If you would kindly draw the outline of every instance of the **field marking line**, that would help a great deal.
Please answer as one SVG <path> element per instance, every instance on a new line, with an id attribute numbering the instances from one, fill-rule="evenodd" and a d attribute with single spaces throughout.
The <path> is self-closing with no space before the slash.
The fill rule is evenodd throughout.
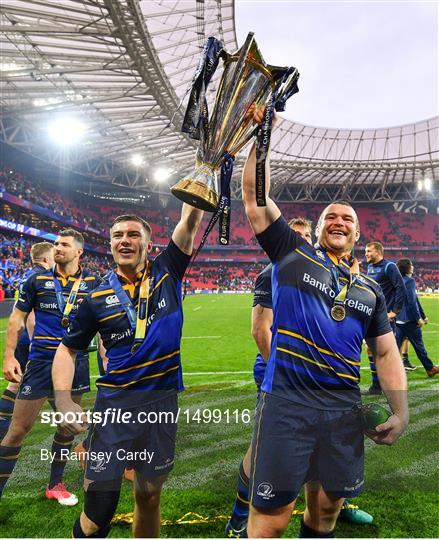
<path id="1" fill-rule="evenodd" d="M 419 404 L 420 405 L 415 405 L 411 408 L 409 404 L 409 410 L 411 415 L 415 415 L 416 416 L 422 413 L 424 413 L 431 410 L 431 409 L 435 409 L 438 407 L 437 403 L 433 402 L 429 399 L 427 402 Z"/>
<path id="2" fill-rule="evenodd" d="M 203 307 L 200 305 L 196 307 L 192 310 L 194 311 L 197 311 L 201 309 Z"/>
<path id="3" fill-rule="evenodd" d="M 189 414 L 193 414 L 196 410 L 201 408 L 205 409 L 210 408 L 219 408 L 231 403 L 249 400 L 249 406 L 243 408 L 248 408 L 252 411 L 253 410 L 256 397 L 256 392 L 250 391 L 247 393 L 242 393 L 239 395 L 235 395 L 224 398 L 218 396 L 217 398 L 205 401 L 204 399 L 196 399 L 193 403 L 189 404 L 180 403 L 180 407 L 184 409 L 189 411 Z M 236 389 L 236 386 L 232 387 Z M 200 396 L 195 396 L 197 398 Z"/>
<path id="4" fill-rule="evenodd" d="M 197 487 L 212 482 L 212 479 L 219 475 L 223 478 L 230 478 L 234 484 L 239 465 L 240 457 L 233 456 L 229 458 L 219 460 L 217 463 L 212 463 L 206 467 L 200 468 L 179 474 L 177 472 L 170 476 L 166 483 L 167 489 L 188 489 Z M 224 487 L 219 489 L 233 494 L 234 487 Z M 214 489 L 218 489 L 218 482 L 216 484 Z"/>
<path id="5" fill-rule="evenodd" d="M 248 446 L 250 442 L 243 434 L 242 432 L 234 433 L 235 437 L 213 442 L 211 440 L 208 445 L 194 446 L 187 447 L 176 452 L 176 460 L 182 459 L 183 460 L 187 460 L 195 458 L 200 458 L 213 452 L 217 452 L 221 451 L 224 452 L 231 448 L 242 446 Z"/>
<path id="6" fill-rule="evenodd" d="M 425 385 L 425 389 L 428 389 L 428 385 L 435 384 L 431 382 L 431 378 L 426 377 L 425 380 L 414 380 L 412 381 L 408 380 L 408 388 L 410 392 L 410 388 L 421 386 Z M 418 366 L 418 369 L 423 370 L 423 366 Z"/>
<path id="7" fill-rule="evenodd" d="M 384 479 L 391 478 L 397 476 L 415 476 L 417 477 L 422 476 L 426 476 L 430 477 L 439 467 L 439 452 L 435 452 L 414 462 L 407 467 L 398 469 L 392 473 L 387 474 L 383 477 Z"/>

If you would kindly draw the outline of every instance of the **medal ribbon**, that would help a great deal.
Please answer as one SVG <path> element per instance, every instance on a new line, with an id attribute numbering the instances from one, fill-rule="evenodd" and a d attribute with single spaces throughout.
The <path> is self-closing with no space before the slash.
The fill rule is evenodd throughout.
<path id="1" fill-rule="evenodd" d="M 191 91 L 181 131 L 188 134 L 191 138 L 196 140 L 205 139 L 207 135 L 207 130 L 208 112 L 206 96 L 207 88 L 213 75 L 218 65 L 223 46 L 222 42 L 213 37 L 209 37 L 204 47 L 203 54 L 193 78 Z"/>
<path id="2" fill-rule="evenodd" d="M 287 68 L 276 84 L 266 103 L 263 121 L 259 127 L 256 140 L 256 173 L 255 186 L 257 206 L 266 206 L 265 177 L 266 160 L 268 156 L 274 111 L 284 111 L 286 102 L 289 97 L 298 92 L 297 80 L 299 75 L 296 68 Z"/>
<path id="3" fill-rule="evenodd" d="M 69 295 L 67 302 L 65 301 L 61 284 L 55 274 L 55 266 L 52 271 L 55 290 L 58 304 L 58 308 L 62 315 L 62 319 L 67 319 L 73 308 L 82 279 L 82 270 L 80 275 L 74 282 Z"/>
<path id="4" fill-rule="evenodd" d="M 122 287 L 120 282 L 117 276 L 114 272 L 110 272 L 108 276 L 109 282 L 128 318 L 132 330 L 135 334 L 135 342 L 133 347 L 139 345 L 145 338 L 147 327 L 148 306 L 149 294 L 149 264 L 147 263 L 145 270 L 143 274 L 140 286 L 137 313 L 136 312 L 130 298 Z"/>
<path id="5" fill-rule="evenodd" d="M 359 273 L 359 265 L 357 259 L 353 259 L 350 265 L 350 270 L 348 283 L 340 287 L 339 278 L 339 268 L 333 261 L 324 248 L 317 243 L 315 246 L 318 252 L 320 250 L 324 256 L 325 262 L 329 265 L 329 269 L 336 292 L 337 293 L 334 299 L 333 307 L 339 306 L 345 311 L 345 305 L 349 291 L 356 281 Z"/>
<path id="6" fill-rule="evenodd" d="M 338 268 L 333 264 L 330 269 L 331 273 L 337 292 L 336 296 L 333 303 L 333 307 L 340 306 L 345 311 L 345 305 L 348 293 L 351 287 L 353 286 L 357 279 L 358 274 L 353 267 L 356 266 L 354 259 L 354 263 L 350 269 L 349 278 L 348 283 L 340 288 L 338 270 Z"/>

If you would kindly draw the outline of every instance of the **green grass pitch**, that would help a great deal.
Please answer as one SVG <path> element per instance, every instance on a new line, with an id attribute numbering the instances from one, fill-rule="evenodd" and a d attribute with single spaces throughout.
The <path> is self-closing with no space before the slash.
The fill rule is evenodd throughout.
<path id="1" fill-rule="evenodd" d="M 336 535 L 340 537 L 438 537 L 439 479 L 439 378 L 429 379 L 411 350 L 411 361 L 419 366 L 417 370 L 408 374 L 411 412 L 411 421 L 406 433 L 394 447 L 380 447 L 366 440 L 366 490 L 355 502 L 375 516 L 374 524 L 367 526 L 355 526 L 339 522 Z M 179 397 L 182 409 L 216 409 L 232 411 L 249 409 L 253 415 L 256 394 L 251 371 L 256 350 L 250 335 L 251 295 L 200 295 L 188 297 L 184 302 L 185 320 L 182 354 L 186 391 Z M 251 424 L 236 423 L 231 415 L 230 422 L 204 424 L 181 417 L 177 446 L 176 465 L 165 487 L 162 499 L 162 519 L 175 520 L 190 511 L 209 517 L 229 515 L 232 505 L 238 465 L 249 443 L 252 431 Z M 40 460 L 40 448 L 50 446 L 54 429 L 37 423 L 25 442 L 19 463 L 6 489 L 0 510 L 0 537 L 70 537 L 71 527 L 81 507 L 66 508 L 44 498 L 44 488 L 48 478 L 49 464 Z M 166 525 L 162 527 L 162 537 L 223 537 L 225 521 L 221 518 L 215 522 L 186 525 Z M 424 339 L 430 355 L 435 362 L 439 362 L 439 299 L 424 299 L 422 303 L 431 323 L 424 330 Z M 78 465 L 72 462 L 67 465 L 66 482 L 82 499 L 81 485 L 82 475 Z M 124 481 L 118 513 L 130 512 L 133 506 L 130 482 Z M 129 525 L 118 525 L 113 528 L 111 537 L 131 537 Z M 299 518 L 294 516 L 284 536 L 297 538 Z M 370 374 L 364 357 L 361 386 L 366 388 L 370 381 Z M 0 338 L 2 355 L 7 320 L 0 320 Z M 94 392 L 87 397 L 86 404 L 91 408 Z M 93 381 L 96 377 L 97 369 L 93 361 Z M 302 497 L 296 507 L 303 508 Z M 5 381 L 0 380 L 0 388 L 4 389 Z"/>

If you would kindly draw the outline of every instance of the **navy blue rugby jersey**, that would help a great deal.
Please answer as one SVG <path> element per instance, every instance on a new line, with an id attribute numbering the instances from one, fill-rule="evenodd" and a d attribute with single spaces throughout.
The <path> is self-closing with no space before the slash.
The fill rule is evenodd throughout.
<path id="1" fill-rule="evenodd" d="M 20 291 L 24 284 L 31 275 L 38 273 L 45 272 L 46 269 L 42 266 L 37 264 L 31 268 L 26 271 L 20 284 L 19 291 Z M 29 334 L 26 327 L 19 340 L 17 345 L 29 347 L 30 345 L 30 341 Z"/>
<path id="2" fill-rule="evenodd" d="M 272 304 L 271 276 L 272 272 L 272 264 L 268 264 L 258 276 L 255 282 L 254 288 L 253 307 L 259 305 L 268 309 L 273 309 Z M 254 377 L 257 382 L 262 382 L 265 375 L 266 363 L 262 355 L 258 351 L 254 364 L 253 371 Z"/>
<path id="3" fill-rule="evenodd" d="M 367 275 L 379 284 L 383 292 L 385 298 L 388 311 L 399 313 L 403 306 L 406 295 L 406 287 L 402 276 L 397 266 L 394 262 L 384 259 L 375 264 L 369 263 L 367 267 Z"/>
<path id="4" fill-rule="evenodd" d="M 103 395 L 113 396 L 117 390 L 130 389 L 178 391 L 183 389 L 180 356 L 180 345 L 183 321 L 181 290 L 183 277 L 191 257 L 184 254 L 171 239 L 166 249 L 157 256 L 150 266 L 150 285 L 148 308 L 148 322 L 146 338 L 147 352 L 140 363 L 133 361 L 131 350 L 134 340 L 134 334 L 127 316 L 106 276 L 100 286 L 84 300 L 63 341 L 66 346 L 74 350 L 85 350 L 94 335 L 99 332 L 107 352 L 108 361 L 107 372 L 95 382 Z M 122 276 L 116 275 L 137 311 L 140 286 L 144 271 L 138 273 L 135 283 L 127 282 Z"/>
<path id="5" fill-rule="evenodd" d="M 277 221 L 256 237 L 273 263 L 272 281 L 273 299 L 273 334 L 270 354 L 262 390 L 304 405 L 320 409 L 346 410 L 359 400 L 360 360 L 362 342 L 365 337 L 377 337 L 391 331 L 387 316 L 385 300 L 380 287 L 366 276 L 360 275 L 349 291 L 346 302 L 346 318 L 339 322 L 332 320 L 330 312 L 336 294 L 333 274 L 338 275 L 339 289 L 348 282 L 350 271 L 349 260 L 343 259 L 335 265 L 320 246 L 312 247 L 292 230 L 281 216 Z"/>
<path id="6" fill-rule="evenodd" d="M 29 277 L 20 288 L 18 299 L 16 303 L 16 308 L 26 313 L 35 312 L 35 326 L 29 354 L 29 360 L 44 360 L 52 362 L 57 348 L 66 332 L 65 328 L 61 325 L 62 314 L 58 306 L 54 282 L 53 269 L 42 269 Z M 72 322 L 80 304 L 89 292 L 95 289 L 101 281 L 100 277 L 83 270 L 81 283 L 76 298 L 75 302 L 69 317 Z M 55 274 L 62 288 L 63 296 L 66 302 L 74 283 L 81 273 L 81 268 L 77 273 L 66 278 L 56 273 Z M 87 356 L 82 353 L 82 357 Z"/>

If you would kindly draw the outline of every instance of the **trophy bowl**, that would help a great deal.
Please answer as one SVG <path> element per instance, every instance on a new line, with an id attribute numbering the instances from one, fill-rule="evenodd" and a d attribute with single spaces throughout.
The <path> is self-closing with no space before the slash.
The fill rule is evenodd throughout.
<path id="1" fill-rule="evenodd" d="M 173 194 L 187 204 L 209 212 L 215 212 L 219 199 L 218 178 L 217 174 L 227 154 L 233 158 L 258 130 L 253 121 L 253 109 L 266 105 L 268 99 L 276 91 L 278 97 L 297 92 L 296 82 L 299 75 L 295 68 L 278 67 L 265 64 L 252 32 L 250 31 L 243 46 L 233 54 L 227 53 L 222 47 L 215 52 L 223 59 L 224 70 L 216 94 L 214 106 L 210 119 L 208 115 L 205 97 L 206 89 L 214 70 L 210 72 L 199 88 L 197 106 L 194 105 L 194 99 L 191 95 L 182 130 L 200 140 L 194 170 L 171 188 Z M 192 128 L 188 125 L 192 121 Z"/>

